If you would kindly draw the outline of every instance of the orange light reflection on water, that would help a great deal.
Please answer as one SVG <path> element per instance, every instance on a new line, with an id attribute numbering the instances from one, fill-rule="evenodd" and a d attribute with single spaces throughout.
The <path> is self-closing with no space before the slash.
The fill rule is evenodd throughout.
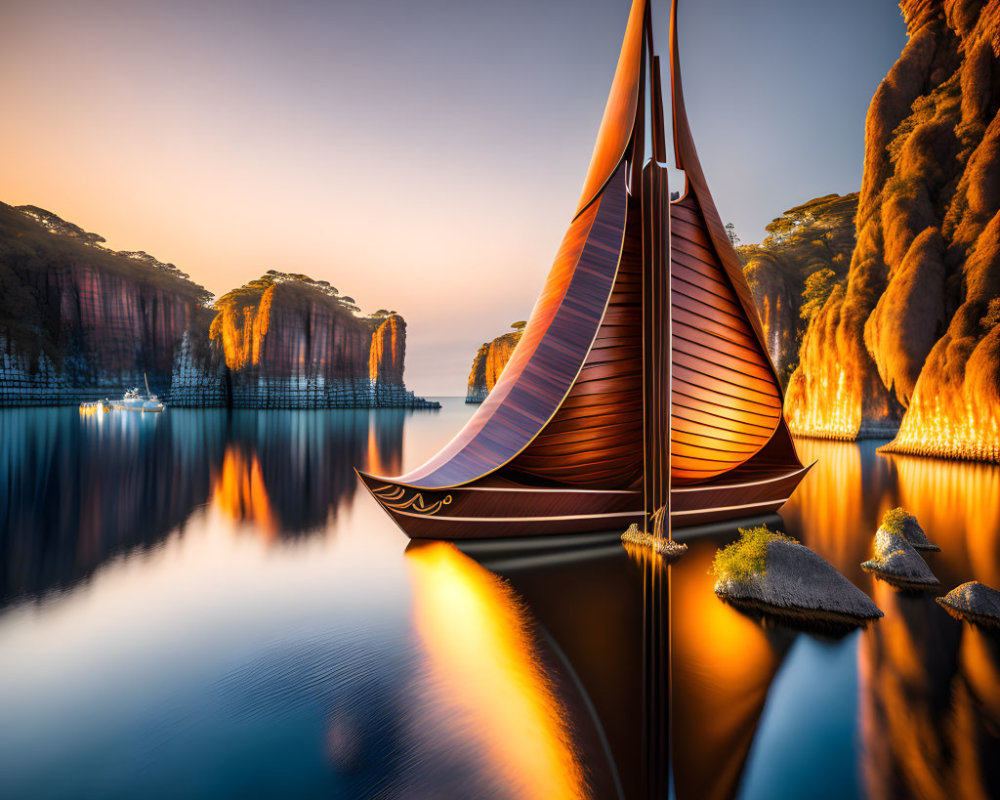
<path id="1" fill-rule="evenodd" d="M 975 579 L 1000 589 L 1000 465 L 960 462 L 910 456 L 890 455 L 889 459 L 896 471 L 899 490 L 898 504 L 917 517 L 930 538 L 943 549 L 937 560 L 946 562 L 957 583 Z"/>
<path id="2" fill-rule="evenodd" d="M 226 450 L 220 474 L 215 478 L 212 494 L 212 504 L 232 520 L 240 522 L 253 522 L 264 534 L 269 542 L 276 537 L 278 528 L 265 485 L 260 463 L 255 452 L 247 457 L 236 446 L 230 445 Z"/>
<path id="3" fill-rule="evenodd" d="M 798 439 L 795 444 L 804 463 L 817 462 L 780 512 L 789 530 L 864 589 L 869 583 L 859 569 L 859 563 L 870 556 L 872 539 L 884 512 L 898 505 L 915 515 L 930 539 L 942 547 L 942 553 L 929 556 L 928 562 L 943 582 L 950 582 L 948 588 L 973 578 L 1000 587 L 1000 466 L 875 452 L 877 441 L 848 442 Z"/>
<path id="4" fill-rule="evenodd" d="M 447 543 L 435 543 L 407 551 L 407 565 L 414 593 L 414 624 L 426 656 L 427 692 L 433 696 L 433 703 L 452 709 L 461 723 L 460 738 L 478 740 L 499 785 L 511 787 L 512 796 L 545 800 L 587 797 L 583 770 L 572 744 L 568 725 L 550 679 L 540 667 L 524 609 L 507 584 Z"/>
<path id="5" fill-rule="evenodd" d="M 676 796 L 681 800 L 731 797 L 737 786 L 769 688 L 790 640 L 773 644 L 764 630 L 755 622 L 713 596 L 715 578 L 708 573 L 719 542 L 702 540 L 689 542 L 689 550 L 678 564 L 670 568 L 672 669 L 673 765 Z"/>
<path id="6" fill-rule="evenodd" d="M 920 797 L 935 800 L 985 800 L 999 789 L 995 769 L 990 768 L 1000 754 L 996 732 L 1000 719 L 1000 646 L 975 627 L 952 620 L 928 595 L 906 595 L 877 580 L 874 584 L 874 600 L 886 612 L 883 619 L 863 632 L 859 652 L 862 764 L 870 798 Z"/>
<path id="7" fill-rule="evenodd" d="M 862 632 L 859 654 L 860 724 L 863 769 L 868 795 L 873 798 L 920 797 L 938 800 L 983 800 L 1000 790 L 991 764 L 1000 759 L 1000 745 L 995 734 L 1000 725 L 1000 646 L 973 627 L 953 620 L 933 601 L 934 593 L 907 595 L 859 571 L 858 563 L 870 554 L 874 534 L 885 511 L 898 505 L 915 515 L 930 539 L 942 548 L 940 553 L 924 553 L 924 558 L 941 583 L 940 595 L 970 579 L 1000 588 L 1000 466 L 877 452 L 878 441 L 844 442 L 799 439 L 795 441 L 803 462 L 818 462 L 781 512 L 789 532 L 800 538 L 871 595 L 886 616 Z"/>

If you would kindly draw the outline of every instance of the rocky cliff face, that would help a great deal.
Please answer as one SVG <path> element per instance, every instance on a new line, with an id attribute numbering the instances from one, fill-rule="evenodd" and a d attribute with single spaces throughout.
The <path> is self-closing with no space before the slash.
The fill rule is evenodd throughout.
<path id="1" fill-rule="evenodd" d="M 738 247 L 737 251 L 744 262 L 744 272 L 751 288 L 764 330 L 770 356 L 783 383 L 798 364 L 798 352 L 806 325 L 822 300 L 844 279 L 855 243 L 854 221 L 857 209 L 858 194 L 841 196 L 835 194 L 818 198 L 786 211 L 767 226 L 768 237 L 760 244 Z"/>
<path id="2" fill-rule="evenodd" d="M 496 383 L 521 337 L 525 323 L 519 322 L 512 325 L 513 330 L 502 335 L 491 341 L 481 345 L 475 356 L 468 381 L 466 403 L 479 403 L 483 401 Z"/>
<path id="3" fill-rule="evenodd" d="M 101 246 L 102 238 L 37 207 L 14 208 L 0 203 L 0 405 L 65 405 L 119 394 L 130 385 L 142 386 L 146 374 L 151 388 L 173 405 L 304 408 L 323 407 L 435 407 L 404 389 L 405 323 L 397 314 L 382 310 L 369 317 L 360 315 L 351 297 L 343 297 L 327 283 L 274 271 L 218 299 L 213 310 L 206 308 L 211 295 L 170 264 L 164 264 L 143 252 L 114 252 Z"/>
<path id="4" fill-rule="evenodd" d="M 378 406 L 431 407 L 435 405 L 407 393 L 402 380 L 405 351 L 405 322 L 397 315 L 382 311 L 370 317 L 359 316 L 352 299 L 343 297 L 331 286 L 305 277 L 272 271 L 258 279 L 223 296 L 215 304 L 216 315 L 209 330 L 210 341 L 224 354 L 230 401 L 234 407 L 283 408 Z M 200 373 L 212 372 L 210 363 Z"/>
<path id="5" fill-rule="evenodd" d="M 403 369 L 405 353 L 406 324 L 402 317 L 392 314 L 379 324 L 372 335 L 369 359 L 369 380 L 387 385 L 403 385 Z"/>
<path id="6" fill-rule="evenodd" d="M 800 367 L 791 378 L 785 412 L 794 433 L 847 439 L 900 430 L 890 449 L 936 455 L 1000 460 L 1000 218 L 1000 2 L 993 0 L 904 0 L 901 5 L 911 35 L 906 48 L 874 96 L 866 123 L 866 156 L 857 222 L 857 242 L 844 291 L 834 291 L 812 319 L 803 341 Z"/>
<path id="7" fill-rule="evenodd" d="M 176 349 L 209 295 L 170 264 L 163 264 L 144 253 L 115 252 L 99 246 L 103 239 L 36 207 L 14 208 L 0 203 L 0 363 L 0 405 L 30 405 L 77 401 L 82 397 L 100 397 L 127 384 L 141 385 L 146 372 L 152 388 L 162 390 L 167 387 Z"/>

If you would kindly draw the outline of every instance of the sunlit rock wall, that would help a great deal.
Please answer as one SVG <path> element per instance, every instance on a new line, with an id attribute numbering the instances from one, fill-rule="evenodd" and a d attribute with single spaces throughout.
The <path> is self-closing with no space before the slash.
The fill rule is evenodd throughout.
<path id="1" fill-rule="evenodd" d="M 418 398 L 404 388 L 402 377 L 405 348 L 405 324 L 399 316 L 386 313 L 369 317 L 359 316 L 351 298 L 343 298 L 333 288 L 302 276 L 272 272 L 220 298 L 215 305 L 217 314 L 210 327 L 210 340 L 224 354 L 230 405 L 241 408 L 394 407 L 434 407 L 438 404 Z"/>
<path id="2" fill-rule="evenodd" d="M 815 278 L 813 294 L 819 296 L 845 278 L 855 243 L 855 218 L 857 210 L 858 194 L 834 195 L 819 197 L 786 211 L 767 226 L 768 235 L 762 243 L 740 246 L 736 249 L 744 264 L 744 271 L 759 313 L 769 354 L 783 383 L 798 363 L 798 353 L 808 316 L 815 301 L 804 298 L 804 292 L 810 292 L 808 280 Z"/>
<path id="3" fill-rule="evenodd" d="M 833 293 L 804 334 L 800 366 L 790 381 L 785 414 L 794 432 L 807 435 L 849 438 L 892 431 L 903 421 L 892 449 L 933 455 L 1000 459 L 1000 326 L 1000 220 L 1000 118 L 1000 4 L 995 0 L 905 0 L 901 5 L 911 39 L 877 92 L 868 112 L 864 176 L 857 222 L 858 240 L 845 291 Z"/>
<path id="4" fill-rule="evenodd" d="M 777 259 L 762 254 L 754 257 L 744 268 L 760 318 L 769 355 L 780 375 L 795 357 L 797 349 L 796 333 L 799 326 L 798 312 L 801 302 L 801 291 L 793 276 L 789 275 Z"/>
<path id="5" fill-rule="evenodd" d="M 372 335 L 369 357 L 369 377 L 371 381 L 389 385 L 402 385 L 405 353 L 406 333 L 406 323 L 398 314 L 393 314 L 380 323 Z"/>
<path id="6" fill-rule="evenodd" d="M 491 341 L 481 345 L 475 356 L 468 381 L 466 403 L 481 403 L 493 388 L 521 338 L 523 327 L 522 323 L 515 323 L 515 330 L 504 334 Z"/>

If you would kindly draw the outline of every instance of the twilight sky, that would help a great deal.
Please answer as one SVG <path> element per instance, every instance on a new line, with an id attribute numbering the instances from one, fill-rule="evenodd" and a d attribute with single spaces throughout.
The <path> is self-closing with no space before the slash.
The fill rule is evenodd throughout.
<path id="1" fill-rule="evenodd" d="M 0 37 L 0 201 L 39 205 L 106 237 L 111 248 L 150 251 L 218 294 L 274 268 L 328 280 L 368 312 L 384 307 L 398 310 L 409 322 L 406 377 L 409 387 L 424 395 L 462 395 L 475 348 L 529 314 L 578 199 L 621 44 L 629 6 L 628 0 L 213 0 L 4 0 Z M 765 224 L 785 209 L 825 193 L 855 191 L 860 185 L 865 113 L 873 92 L 905 44 L 905 27 L 894 0 L 688 0 L 680 6 L 681 52 L 688 110 L 702 162 L 724 221 L 732 221 L 745 242 L 760 241 Z M 654 0 L 657 48 L 666 54 L 666 0 Z"/>

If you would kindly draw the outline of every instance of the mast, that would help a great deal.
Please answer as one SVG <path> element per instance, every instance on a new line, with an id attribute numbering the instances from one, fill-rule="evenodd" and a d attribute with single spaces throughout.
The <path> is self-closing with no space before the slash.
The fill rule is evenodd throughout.
<path id="1" fill-rule="evenodd" d="M 662 162 L 666 159 L 663 108 L 658 57 L 655 53 L 650 10 L 647 5 L 645 17 L 645 47 L 649 49 L 652 158 L 643 168 L 642 197 L 643 277 L 642 307 L 643 329 L 643 422 L 644 434 L 643 481 L 646 534 L 653 533 L 656 538 L 670 537 L 670 474 L 671 332 L 670 240 L 669 189 L 667 171 Z"/>

